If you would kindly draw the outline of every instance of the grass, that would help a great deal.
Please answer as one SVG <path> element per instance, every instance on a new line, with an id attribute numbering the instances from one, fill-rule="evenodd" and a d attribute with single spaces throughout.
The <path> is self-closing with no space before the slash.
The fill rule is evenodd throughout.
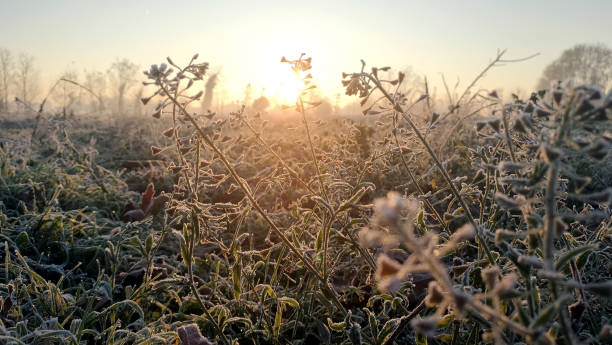
<path id="1" fill-rule="evenodd" d="M 590 87 L 558 87 L 505 103 L 494 93 L 472 92 L 479 77 L 455 100 L 449 98 L 447 111 L 426 93 L 405 92 L 402 74 L 394 75 L 386 68 L 370 68 L 343 75 L 347 94 L 361 98 L 365 116 L 341 118 L 315 118 L 317 103 L 308 74 L 312 60 L 303 55 L 295 60 L 283 59 L 305 85 L 289 121 L 275 120 L 244 108 L 229 114 L 197 114 L 189 105 L 199 98 L 196 81 L 205 79 L 208 65 L 194 58 L 182 68 L 171 60 L 146 72 L 153 91 L 142 103 L 159 103 L 150 118 L 120 117 L 111 123 L 102 118 L 44 114 L 35 121 L 29 118 L 2 122 L 0 162 L 0 337 L 6 344 L 205 344 L 212 341 L 223 344 L 410 344 L 511 343 L 548 344 L 608 343 L 611 335 L 610 230 L 611 174 L 606 170 L 610 145 L 612 96 Z"/>

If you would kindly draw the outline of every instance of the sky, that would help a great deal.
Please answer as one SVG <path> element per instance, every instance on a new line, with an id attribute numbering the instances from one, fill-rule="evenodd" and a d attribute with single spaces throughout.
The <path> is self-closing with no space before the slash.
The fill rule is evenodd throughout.
<path id="1" fill-rule="evenodd" d="M 537 57 L 524 62 L 497 67 L 488 73 L 478 86 L 508 90 L 532 90 L 543 68 L 564 50 L 578 43 L 604 43 L 612 48 L 612 1 L 519 0 L 509 1 L 458 0 L 400 1 L 348 1 L 338 0 L 316 1 L 130 1 L 0 0 L 0 46 L 18 54 L 23 52 L 33 56 L 43 82 L 50 83 L 67 70 L 105 70 L 117 59 L 126 58 L 145 68 L 170 56 L 177 62 L 185 62 L 196 52 L 220 74 L 221 86 L 229 98 L 240 99 L 247 83 L 251 83 L 255 91 L 274 96 L 282 93 L 287 67 L 279 63 L 282 55 L 293 59 L 303 52 L 313 57 L 313 75 L 323 93 L 331 98 L 342 92 L 341 73 L 359 70 L 361 58 L 370 65 L 409 68 L 439 87 L 442 74 L 453 85 L 458 79 L 463 87 L 488 64 L 499 49 L 507 49 L 506 58 L 513 59 L 540 53 Z"/>

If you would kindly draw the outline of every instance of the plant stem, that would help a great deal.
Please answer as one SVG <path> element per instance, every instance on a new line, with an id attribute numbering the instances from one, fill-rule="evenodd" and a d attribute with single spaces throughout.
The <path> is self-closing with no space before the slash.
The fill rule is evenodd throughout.
<path id="1" fill-rule="evenodd" d="M 425 194 L 415 177 L 412 171 L 408 165 L 403 154 L 403 149 L 399 141 L 397 134 L 397 124 L 396 115 L 393 118 L 393 134 L 396 144 L 399 148 L 401 161 L 409 176 L 412 182 L 421 196 Z M 439 213 L 427 198 L 425 198 L 424 202 L 427 207 L 435 216 L 435 217 L 449 235 L 451 234 L 447 224 Z"/>
<path id="2" fill-rule="evenodd" d="M 330 203 L 329 195 L 328 194 L 327 189 L 324 184 L 323 181 L 313 145 L 311 136 L 307 120 L 303 101 L 301 95 L 298 99 L 300 111 L 301 112 L 308 139 L 312 157 L 315 168 L 318 178 L 322 194 L 324 195 L 326 202 Z"/>
<path id="3" fill-rule="evenodd" d="M 203 140 L 214 152 L 220 159 L 234 180 L 245 194 L 251 203 L 262 217 L 270 226 L 273 231 L 281 240 L 304 264 L 305 268 L 315 276 L 321 283 L 321 287 L 327 291 L 330 296 L 333 296 L 333 301 L 341 312 L 346 315 L 347 312 L 340 302 L 336 293 L 331 287 L 323 275 L 317 270 L 313 264 L 289 239 L 272 220 L 259 204 L 256 200 L 249 188 L 245 183 L 244 179 L 241 178 L 228 160 L 226 156 L 215 144 L 210 137 L 206 134 L 195 120 L 187 111 L 182 104 L 168 93 L 166 88 L 162 83 L 161 87 L 170 100 L 177 106 L 192 124 Z"/>
<path id="4" fill-rule="evenodd" d="M 482 230 L 473 217 L 469 209 L 467 204 L 456 188 L 447 171 L 444 167 L 428 142 L 416 125 L 404 111 L 402 107 L 383 87 L 378 79 L 366 74 L 376 85 L 387 99 L 393 106 L 395 111 L 401 114 L 406 121 L 417 136 L 426 149 L 443 176 L 450 188 L 453 194 L 460 204 L 464 211 L 469 221 L 476 231 L 476 235 L 487 256 L 488 260 L 491 265 L 495 265 L 495 261 L 483 235 Z"/>

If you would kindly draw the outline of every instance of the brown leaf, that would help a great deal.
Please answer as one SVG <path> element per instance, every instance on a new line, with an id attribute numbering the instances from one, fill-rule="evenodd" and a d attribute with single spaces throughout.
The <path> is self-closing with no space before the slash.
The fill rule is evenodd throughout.
<path id="1" fill-rule="evenodd" d="M 153 203 L 153 197 L 155 190 L 154 191 L 154 186 L 151 182 L 147 187 L 145 191 L 144 193 L 143 191 L 142 198 L 141 207 L 140 207 L 144 213 L 147 213 L 151 207 Z"/>
<path id="2" fill-rule="evenodd" d="M 197 325 L 193 324 L 189 324 L 191 325 L 186 325 L 178 328 L 177 332 L 181 341 L 182 345 L 213 345 L 208 339 L 201 335 L 200 331 Z"/>

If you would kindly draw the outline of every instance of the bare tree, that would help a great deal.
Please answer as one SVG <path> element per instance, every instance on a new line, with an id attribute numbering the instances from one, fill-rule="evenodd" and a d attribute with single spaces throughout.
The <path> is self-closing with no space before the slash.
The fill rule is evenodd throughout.
<path id="1" fill-rule="evenodd" d="M 90 72 L 85 72 L 85 77 L 84 86 L 88 88 L 91 92 L 92 97 L 89 104 L 93 112 L 102 113 L 105 108 L 104 101 L 106 92 L 107 84 L 107 79 L 103 72 L 95 71 Z"/>
<path id="2" fill-rule="evenodd" d="M 258 112 L 262 112 L 269 108 L 270 104 L 269 99 L 264 96 L 263 95 L 253 101 L 252 107 L 254 111 Z"/>
<path id="3" fill-rule="evenodd" d="M 24 53 L 19 55 L 15 77 L 15 81 L 18 88 L 18 96 L 23 104 L 28 105 L 36 95 L 38 88 L 36 77 L 36 72 L 34 68 L 34 59 L 31 55 Z"/>
<path id="4" fill-rule="evenodd" d="M 114 89 L 116 93 L 117 105 L 117 114 L 123 114 L 126 95 L 132 87 L 137 81 L 135 77 L 137 72 L 138 66 L 126 59 L 118 60 L 112 64 L 108 71 L 109 78 L 114 85 Z"/>
<path id="5" fill-rule="evenodd" d="M 14 77 L 13 72 L 14 64 L 11 52 L 5 48 L 0 48 L 0 111 L 8 111 L 9 100 L 9 89 Z"/>
<path id="6" fill-rule="evenodd" d="M 599 86 L 605 89 L 612 86 L 612 50 L 603 44 L 579 44 L 564 51 L 559 58 L 555 60 L 546 67 L 538 83 L 538 89 L 548 89 L 552 83 L 559 81 L 569 81 L 575 84 L 587 84 Z"/>
<path id="7" fill-rule="evenodd" d="M 69 112 L 74 112 L 75 108 L 79 108 L 82 102 L 83 90 L 78 83 L 78 72 L 74 70 L 67 70 L 61 75 L 60 79 L 72 81 L 70 82 L 59 83 L 53 94 L 54 103 L 61 106 L 62 110 L 65 116 Z"/>
<path id="8" fill-rule="evenodd" d="M 203 111 L 207 111 L 211 108 L 213 100 L 213 96 L 214 90 L 218 82 L 218 72 L 210 75 L 205 85 L 205 92 L 202 99 L 201 103 L 201 107 Z"/>

